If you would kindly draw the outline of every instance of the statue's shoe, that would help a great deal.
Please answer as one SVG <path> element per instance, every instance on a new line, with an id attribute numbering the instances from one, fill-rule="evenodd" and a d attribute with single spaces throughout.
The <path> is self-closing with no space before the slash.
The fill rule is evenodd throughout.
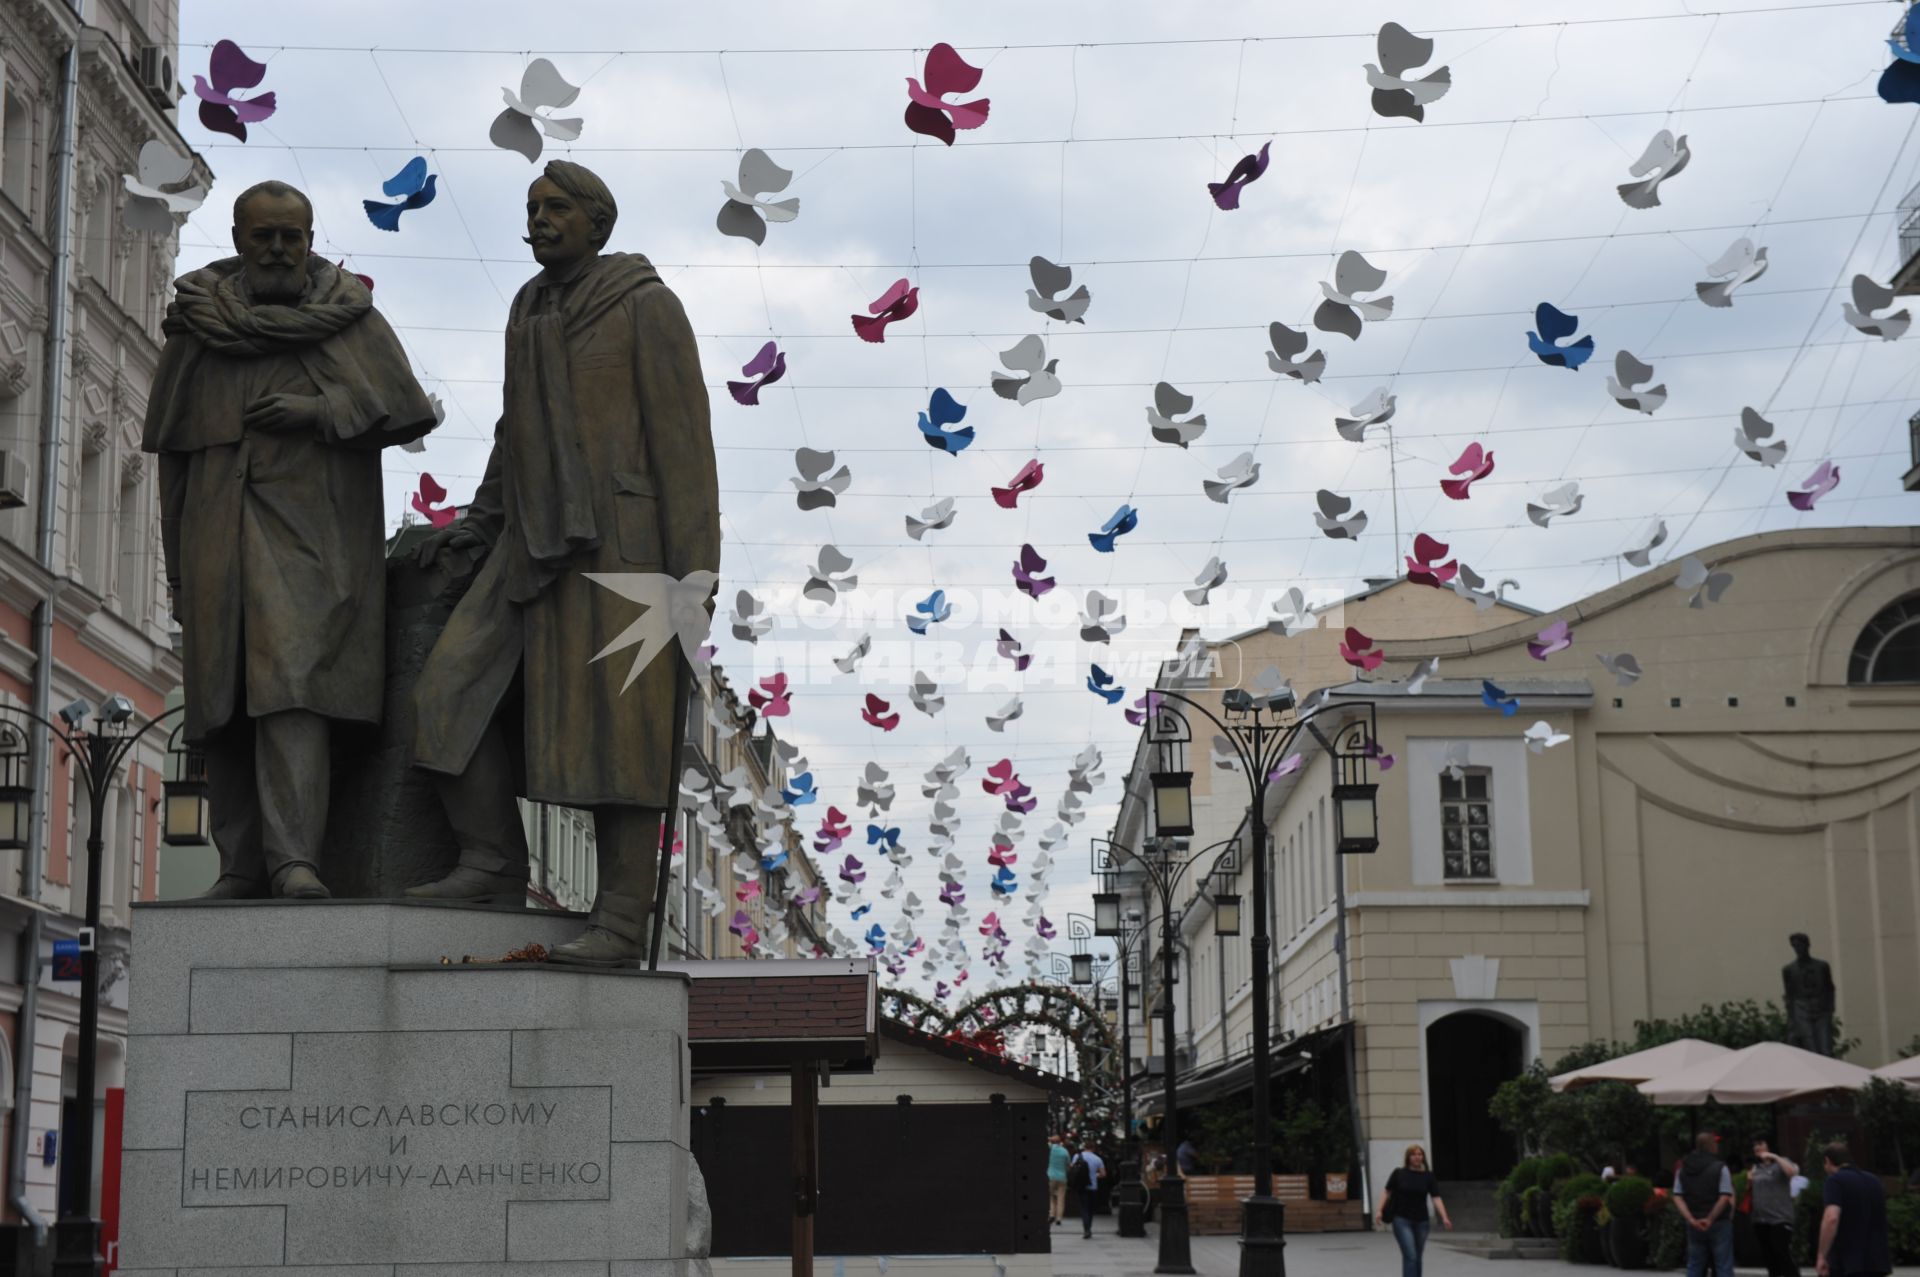
<path id="1" fill-rule="evenodd" d="M 526 904 L 527 878 L 523 875 L 500 874 L 459 865 L 447 876 L 435 882 L 407 888 L 405 892 L 406 897 L 419 900 L 436 900 L 516 906 L 524 908 Z"/>
<path id="2" fill-rule="evenodd" d="M 274 896 L 284 899 L 326 899 L 331 897 L 331 893 L 310 867 L 303 864 L 295 864 L 286 867 L 276 874 L 274 880 Z"/>
<path id="3" fill-rule="evenodd" d="M 197 898 L 204 900 L 231 900 L 264 898 L 269 894 L 265 884 L 259 881 L 232 875 L 221 875 L 210 888 Z"/>
<path id="4" fill-rule="evenodd" d="M 643 956 L 640 945 L 596 925 L 590 925 L 580 937 L 551 951 L 547 957 L 550 963 L 603 968 L 629 967 L 639 964 Z"/>

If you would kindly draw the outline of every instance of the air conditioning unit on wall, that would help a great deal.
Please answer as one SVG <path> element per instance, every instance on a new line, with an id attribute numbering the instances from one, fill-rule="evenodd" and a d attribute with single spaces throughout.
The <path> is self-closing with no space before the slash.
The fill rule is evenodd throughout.
<path id="1" fill-rule="evenodd" d="M 141 86 L 153 103 L 162 111 L 174 109 L 178 92 L 171 60 L 159 46 L 144 46 L 139 51 L 137 72 Z"/>

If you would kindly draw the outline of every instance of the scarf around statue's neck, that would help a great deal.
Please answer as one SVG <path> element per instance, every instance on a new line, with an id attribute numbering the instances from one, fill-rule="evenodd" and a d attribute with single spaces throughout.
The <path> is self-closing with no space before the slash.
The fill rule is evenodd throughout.
<path id="1" fill-rule="evenodd" d="M 246 358 L 295 352 L 336 335 L 372 311 L 371 292 L 355 277 L 322 258 L 308 257 L 308 284 L 297 304 L 254 302 L 246 291 L 243 262 L 237 257 L 220 260 L 176 280 L 176 294 L 162 325 L 168 335 L 190 333 L 211 350 L 230 357 Z"/>

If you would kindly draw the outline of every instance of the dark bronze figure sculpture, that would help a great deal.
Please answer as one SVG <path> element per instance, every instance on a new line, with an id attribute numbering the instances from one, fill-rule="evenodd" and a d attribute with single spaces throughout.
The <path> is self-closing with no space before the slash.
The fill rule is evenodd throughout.
<path id="1" fill-rule="evenodd" d="M 1797 958 L 1783 968 L 1784 1002 L 1787 1016 L 1789 1044 L 1830 1057 L 1833 1053 L 1836 992 L 1829 963 L 1810 956 L 1810 940 L 1804 933 L 1795 933 L 1789 938 Z"/>
<path id="2" fill-rule="evenodd" d="M 528 191 L 528 243 L 543 270 L 513 300 L 507 334 L 503 414 L 483 481 L 462 518 L 421 545 L 423 563 L 451 550 L 485 551 L 485 561 L 455 609 L 416 686 L 415 763 L 434 773 L 461 847 L 460 865 L 446 879 L 408 891 L 415 898 L 524 901 L 529 857 L 513 796 L 590 809 L 595 813 L 599 890 L 586 932 L 551 955 L 557 961 L 614 966 L 636 961 L 644 952 L 663 821 L 674 805 L 676 686 L 689 672 L 672 645 L 627 688 L 628 662 L 593 659 L 634 620 L 634 606 L 583 573 L 666 573 L 678 578 L 720 566 L 719 504 L 709 409 L 693 334 L 679 301 L 642 255 L 603 252 L 618 213 L 612 193 L 582 166 L 553 160 Z M 505 728 L 518 723 L 524 760 L 523 784 Z"/>
<path id="3" fill-rule="evenodd" d="M 159 456 L 163 550 L 185 646 L 186 739 L 205 748 L 221 874 L 209 897 L 324 897 L 329 893 L 318 876 L 328 808 L 330 724 L 380 720 L 385 636 L 384 510 L 380 449 L 425 435 L 436 419 L 397 339 L 356 277 L 310 254 L 312 207 L 305 194 L 283 183 L 266 181 L 245 191 L 235 202 L 233 240 L 237 255 L 182 276 L 164 322 L 166 341 L 148 407 L 142 448 Z"/>

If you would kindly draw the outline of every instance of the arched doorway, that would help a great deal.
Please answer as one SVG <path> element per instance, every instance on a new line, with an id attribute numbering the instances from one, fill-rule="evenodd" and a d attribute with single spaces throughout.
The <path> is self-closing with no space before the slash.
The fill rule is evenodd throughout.
<path id="1" fill-rule="evenodd" d="M 1444 1181 L 1478 1181 L 1503 1179 L 1518 1159 L 1515 1142 L 1489 1114 L 1489 1104 L 1498 1085 L 1521 1074 L 1525 1031 L 1504 1017 L 1480 1012 L 1466 1011 L 1449 1014 L 1431 1024 L 1426 1030 L 1427 1098 L 1433 1165 Z"/>

